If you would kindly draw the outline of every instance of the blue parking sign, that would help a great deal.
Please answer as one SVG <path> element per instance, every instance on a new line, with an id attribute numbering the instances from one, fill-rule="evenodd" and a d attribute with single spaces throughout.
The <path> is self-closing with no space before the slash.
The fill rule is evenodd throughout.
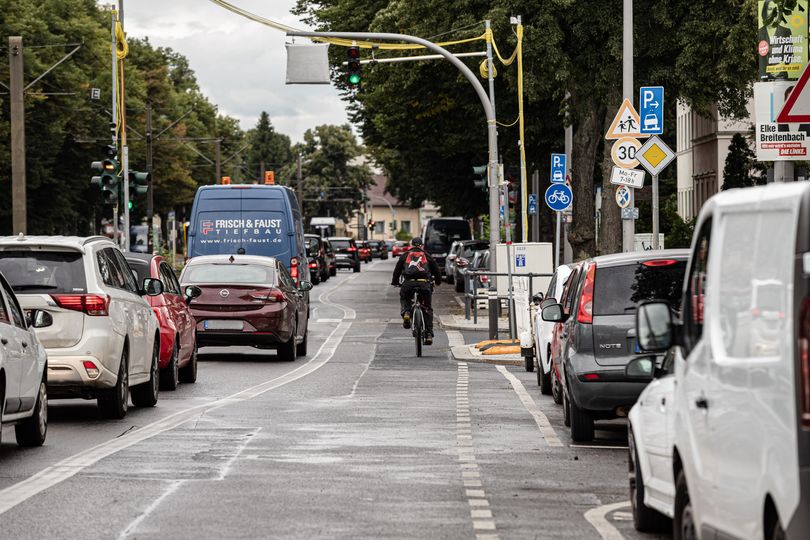
<path id="1" fill-rule="evenodd" d="M 565 183 L 566 169 L 566 155 L 553 153 L 551 156 L 551 170 L 550 181 L 553 183 Z"/>
<path id="2" fill-rule="evenodd" d="M 648 135 L 654 134 L 659 135 L 663 133 L 664 110 L 664 88 L 661 86 L 641 87 L 639 97 L 640 133 Z"/>
<path id="3" fill-rule="evenodd" d="M 528 215 L 537 215 L 537 195 L 533 193 L 528 195 Z"/>
<path id="4" fill-rule="evenodd" d="M 573 195 L 569 186 L 563 183 L 564 184 L 551 184 L 547 189 L 545 193 L 545 200 L 547 205 L 554 211 L 564 211 L 571 206 L 573 199 Z"/>

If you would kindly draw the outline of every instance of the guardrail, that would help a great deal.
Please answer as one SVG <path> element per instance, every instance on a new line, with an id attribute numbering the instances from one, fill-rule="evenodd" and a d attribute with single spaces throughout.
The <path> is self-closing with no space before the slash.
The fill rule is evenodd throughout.
<path id="1" fill-rule="evenodd" d="M 518 278 L 529 278 L 529 289 L 528 300 L 530 301 L 534 294 L 533 287 L 533 278 L 547 277 L 551 278 L 554 274 L 542 273 L 532 273 L 520 274 L 475 270 L 461 270 L 464 281 L 465 317 L 468 321 L 472 317 L 475 325 L 478 321 L 478 309 L 477 300 L 482 299 L 491 299 L 493 291 L 499 301 L 499 311 L 501 300 L 506 300 L 509 324 L 509 339 L 515 339 L 516 327 L 513 285 L 511 281 L 506 295 L 498 295 L 491 278 L 506 277 L 513 279 Z M 479 276 L 486 276 L 490 282 L 484 294 L 478 293 L 483 289 L 477 286 Z"/>

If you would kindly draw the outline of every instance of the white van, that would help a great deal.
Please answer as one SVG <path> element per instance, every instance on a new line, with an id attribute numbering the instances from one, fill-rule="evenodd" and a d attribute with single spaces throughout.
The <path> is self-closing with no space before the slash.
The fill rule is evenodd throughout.
<path id="1" fill-rule="evenodd" d="M 636 358 L 626 370 L 640 379 L 658 377 L 640 397 L 630 414 L 630 486 L 637 528 L 650 528 L 661 514 L 673 518 L 675 538 L 810 539 L 810 183 L 804 182 L 728 191 L 711 198 L 702 209 L 697 225 L 683 291 L 682 312 L 674 315 L 666 303 L 654 301 L 641 306 L 636 317 L 639 346 L 649 352 L 669 351 L 662 366 L 654 366 L 650 358 Z"/>

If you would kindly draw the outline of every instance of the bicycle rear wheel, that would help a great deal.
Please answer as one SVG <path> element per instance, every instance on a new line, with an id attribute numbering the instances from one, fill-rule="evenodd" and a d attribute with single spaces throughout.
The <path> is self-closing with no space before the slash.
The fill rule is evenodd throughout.
<path id="1" fill-rule="evenodd" d="M 413 309 L 413 335 L 415 340 L 416 352 L 417 357 L 422 357 L 422 347 L 424 332 L 424 328 L 423 315 L 421 310 L 418 306 Z"/>

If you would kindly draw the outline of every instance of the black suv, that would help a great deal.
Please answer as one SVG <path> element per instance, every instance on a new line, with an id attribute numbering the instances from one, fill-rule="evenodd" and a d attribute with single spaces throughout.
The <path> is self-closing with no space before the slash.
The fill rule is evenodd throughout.
<path id="1" fill-rule="evenodd" d="M 371 254 L 372 258 L 379 258 L 382 260 L 388 260 L 388 250 L 387 246 L 385 242 L 381 240 L 369 240 L 368 245 L 371 250 Z"/>
<path id="2" fill-rule="evenodd" d="M 336 268 L 350 268 L 355 272 L 360 272 L 360 261 L 358 249 L 354 239 L 349 237 L 330 237 L 329 241 L 335 253 L 335 259 L 334 263 Z"/>
<path id="3" fill-rule="evenodd" d="M 653 299 L 666 300 L 674 307 L 679 304 L 688 254 L 688 250 L 660 250 L 601 256 L 584 261 L 567 286 L 570 290 L 565 305 L 553 304 L 543 307 L 542 320 L 561 323 L 559 356 L 554 360 L 561 372 L 565 426 L 570 426 L 572 440 L 579 442 L 591 441 L 594 436 L 594 421 L 625 417 L 647 383 L 626 377 L 625 368 L 631 359 L 645 355 L 636 344 L 635 313 L 640 302 Z"/>
<path id="4" fill-rule="evenodd" d="M 305 234 L 305 241 L 308 259 L 310 260 L 310 266 L 311 280 L 313 284 L 317 284 L 322 281 L 326 281 L 333 273 L 329 270 L 334 270 L 333 256 L 326 240 L 322 239 L 317 235 L 311 234 Z"/>

